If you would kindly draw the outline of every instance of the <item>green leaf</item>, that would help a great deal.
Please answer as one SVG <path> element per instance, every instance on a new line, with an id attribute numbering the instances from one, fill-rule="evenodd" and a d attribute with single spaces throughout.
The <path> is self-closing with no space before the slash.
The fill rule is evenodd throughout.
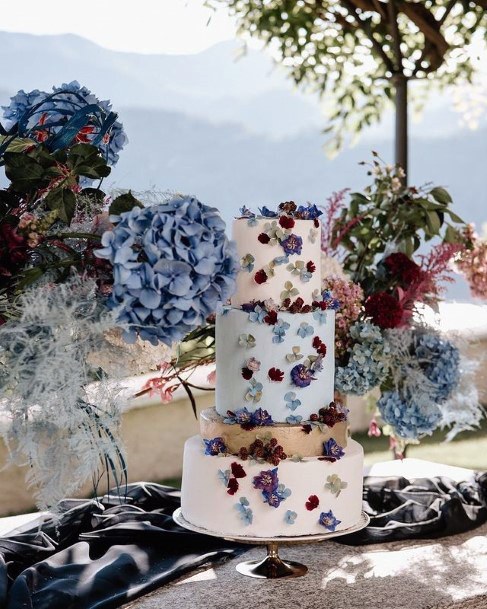
<path id="1" fill-rule="evenodd" d="M 426 221 L 431 234 L 438 234 L 440 230 L 441 226 L 441 221 L 438 213 L 434 211 L 427 212 Z"/>
<path id="2" fill-rule="evenodd" d="M 47 184 L 43 178 L 44 174 L 44 169 L 36 160 L 25 154 L 10 152 L 6 152 L 4 156 L 5 160 L 5 172 L 6 176 L 12 183 L 12 188 L 17 192 L 29 192 L 36 189 Z"/>
<path id="3" fill-rule="evenodd" d="M 456 214 L 453 212 L 449 210 L 447 210 L 447 212 L 453 222 L 461 224 L 465 224 L 464 220 Z"/>
<path id="4" fill-rule="evenodd" d="M 58 211 L 59 218 L 64 222 L 69 225 L 74 215 L 76 204 L 76 198 L 74 194 L 70 189 L 59 188 L 49 192 L 45 199 L 45 202 L 49 209 Z"/>
<path id="5" fill-rule="evenodd" d="M 109 211 L 109 215 L 119 215 L 124 212 L 131 211 L 135 207 L 144 208 L 143 204 L 139 201 L 132 195 L 131 190 L 129 192 L 121 195 L 114 199 L 110 206 Z"/>
<path id="6" fill-rule="evenodd" d="M 444 188 L 440 187 L 436 187 L 431 190 L 429 194 L 437 201 L 445 205 L 446 205 L 453 202 L 452 201 L 451 197 L 447 191 Z"/>
<path id="7" fill-rule="evenodd" d="M 97 148 L 89 144 L 78 144 L 70 149 L 68 159 L 68 165 L 76 175 L 88 177 L 94 179 L 98 179 L 106 177 L 110 174 L 111 170 Z"/>
<path id="8" fill-rule="evenodd" d="M 444 240 L 442 240 L 446 243 L 461 243 L 463 239 L 461 235 L 455 228 L 451 226 L 447 226 L 447 228 L 445 232 Z"/>

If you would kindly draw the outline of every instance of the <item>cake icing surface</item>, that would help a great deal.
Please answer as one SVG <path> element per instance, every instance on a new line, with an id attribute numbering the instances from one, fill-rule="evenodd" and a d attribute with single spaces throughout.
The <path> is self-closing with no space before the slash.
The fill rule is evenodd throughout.
<path id="1" fill-rule="evenodd" d="M 344 530 L 357 523 L 361 517 L 363 448 L 348 437 L 347 408 L 334 401 L 334 342 L 336 301 L 327 293 L 321 293 L 319 210 L 314 206 L 300 207 L 289 201 L 280 205 L 276 213 L 263 208 L 260 217 L 244 208 L 233 229 L 241 266 L 237 281 L 237 293 L 216 317 L 216 408 L 203 411 L 200 418 L 201 435 L 192 437 L 185 443 L 181 503 L 183 518 L 195 525 L 221 535 L 270 537 L 308 535 Z"/>

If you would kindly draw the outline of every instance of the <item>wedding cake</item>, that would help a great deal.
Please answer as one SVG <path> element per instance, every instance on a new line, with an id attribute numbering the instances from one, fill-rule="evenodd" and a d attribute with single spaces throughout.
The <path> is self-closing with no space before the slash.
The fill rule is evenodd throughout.
<path id="1" fill-rule="evenodd" d="M 216 322 L 216 407 L 202 412 L 200 419 L 201 436 L 194 436 L 185 443 L 181 504 L 183 518 L 192 524 L 221 535 L 270 537 L 311 535 L 346 529 L 358 523 L 361 517 L 363 450 L 348 434 L 347 409 L 334 399 L 334 341 L 336 301 L 326 292 L 321 291 L 321 236 L 320 211 L 314 206 L 298 206 L 290 202 L 281 204 L 275 213 L 263 207 L 259 216 L 243 207 L 242 216 L 234 220 L 233 233 L 241 263 L 236 292 L 230 305 L 217 314 Z"/>

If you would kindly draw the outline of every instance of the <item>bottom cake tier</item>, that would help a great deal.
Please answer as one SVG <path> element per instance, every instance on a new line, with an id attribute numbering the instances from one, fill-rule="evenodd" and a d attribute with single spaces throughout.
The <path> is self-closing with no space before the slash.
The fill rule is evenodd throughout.
<path id="1" fill-rule="evenodd" d="M 188 522 L 223 536 L 245 536 L 270 537 L 311 535 L 346 529 L 360 521 L 362 506 L 363 471 L 363 449 L 355 440 L 349 440 L 342 457 L 334 461 L 326 460 L 321 457 L 308 457 L 299 461 L 283 460 L 276 466 L 251 460 L 243 460 L 234 456 L 213 456 L 205 454 L 205 446 L 200 436 L 194 436 L 185 443 L 181 501 L 182 515 Z"/>

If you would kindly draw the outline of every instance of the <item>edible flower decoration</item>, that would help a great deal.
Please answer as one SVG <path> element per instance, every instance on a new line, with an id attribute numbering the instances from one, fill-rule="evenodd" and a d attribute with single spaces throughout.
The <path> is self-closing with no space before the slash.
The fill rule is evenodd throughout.
<path id="1" fill-rule="evenodd" d="M 314 330 L 313 326 L 312 326 L 306 322 L 302 322 L 299 327 L 297 331 L 297 334 L 302 338 L 313 335 L 314 331 Z"/>
<path id="2" fill-rule="evenodd" d="M 271 381 L 278 382 L 282 382 L 282 381 L 284 377 L 284 372 L 277 368 L 273 367 L 271 368 L 270 368 L 268 372 L 268 376 Z"/>
<path id="3" fill-rule="evenodd" d="M 285 514 L 284 519 L 285 523 L 290 525 L 294 524 L 297 517 L 297 513 L 291 510 L 287 510 Z"/>
<path id="4" fill-rule="evenodd" d="M 250 334 L 240 334 L 238 338 L 238 345 L 246 348 L 251 348 L 255 347 L 256 342 L 254 336 Z"/>
<path id="5" fill-rule="evenodd" d="M 279 319 L 274 326 L 272 331 L 273 335 L 272 342 L 278 344 L 284 342 L 284 336 L 286 335 L 286 331 L 289 329 L 290 325 L 289 323 Z"/>
<path id="6" fill-rule="evenodd" d="M 284 397 L 285 403 L 286 403 L 286 407 L 293 411 L 297 409 L 301 404 L 301 401 L 296 397 L 296 393 L 291 391 L 292 392 L 287 392 Z"/>
<path id="7" fill-rule="evenodd" d="M 337 529 L 335 528 L 342 522 L 336 518 L 331 510 L 328 512 L 322 512 L 319 519 L 318 523 L 323 526 L 329 531 L 333 532 Z"/>
<path id="8" fill-rule="evenodd" d="M 215 456 L 221 454 L 225 454 L 227 449 L 222 437 L 216 437 L 212 439 L 204 439 L 205 449 L 205 455 Z"/>
<path id="9" fill-rule="evenodd" d="M 250 385 L 244 397 L 246 401 L 258 402 L 261 400 L 263 387 L 262 383 L 258 382 L 253 378 L 250 381 Z"/>
<path id="10" fill-rule="evenodd" d="M 245 525 L 250 525 L 253 521 L 253 510 L 249 507 L 249 503 L 246 497 L 241 497 L 239 501 L 235 506 L 239 513 L 241 518 Z"/>
<path id="11" fill-rule="evenodd" d="M 327 481 L 324 486 L 326 490 L 328 490 L 337 497 L 340 495 L 341 491 L 348 487 L 348 483 L 342 480 L 337 474 L 327 476 Z"/>
<path id="12" fill-rule="evenodd" d="M 290 374 L 292 383 L 296 386 L 302 388 L 309 386 L 313 380 L 316 380 L 312 372 L 309 368 L 302 364 L 298 364 L 292 368 Z"/>
<path id="13" fill-rule="evenodd" d="M 319 506 L 319 498 L 315 495 L 310 495 L 308 499 L 305 504 L 305 506 L 308 511 L 311 511 L 315 509 Z"/>
<path id="14" fill-rule="evenodd" d="M 253 413 L 249 412 L 246 407 L 245 407 L 234 412 L 230 411 L 227 411 L 227 415 L 223 422 L 226 424 L 240 424 L 241 428 L 247 430 L 251 430 L 258 426 L 270 426 L 274 424 L 271 415 L 266 410 L 259 408 Z"/>
<path id="15" fill-rule="evenodd" d="M 323 456 L 318 459 L 323 460 L 331 462 L 335 462 L 341 458 L 345 455 L 343 448 L 332 438 L 323 443 Z"/>
<path id="16" fill-rule="evenodd" d="M 324 357 L 326 355 L 327 349 L 326 344 L 317 336 L 313 337 L 312 346 L 316 350 L 318 354 Z"/>
<path id="17" fill-rule="evenodd" d="M 323 426 L 333 427 L 338 422 L 347 421 L 348 409 L 336 402 L 332 401 L 327 407 L 322 408 L 316 413 L 311 414 L 309 422 L 313 426 L 317 426 L 321 428 Z"/>
<path id="18" fill-rule="evenodd" d="M 254 477 L 253 482 L 254 488 L 261 490 L 264 502 L 269 504 L 269 506 L 277 508 L 280 504 L 283 501 L 291 495 L 291 490 L 287 488 L 282 484 L 279 484 L 278 475 L 278 468 L 274 468 L 273 470 L 267 470 L 261 471 L 259 475 Z"/>
<path id="19" fill-rule="evenodd" d="M 300 347 L 298 346 L 293 346 L 292 349 L 292 353 L 286 354 L 286 360 L 291 363 L 297 361 L 298 361 L 304 357 L 300 352 Z"/>
<path id="20" fill-rule="evenodd" d="M 253 270 L 254 266 L 255 258 L 250 254 L 246 254 L 245 256 L 241 258 L 240 262 L 242 271 L 243 270 L 245 270 L 250 273 Z"/>
<path id="21" fill-rule="evenodd" d="M 295 234 L 290 234 L 287 238 L 281 241 L 280 243 L 286 255 L 301 255 L 302 249 L 303 241 L 301 237 Z"/>
<path id="22" fill-rule="evenodd" d="M 237 491 L 239 487 L 238 479 L 244 478 L 247 475 L 242 466 L 236 462 L 231 463 L 231 477 L 229 474 L 228 469 L 226 473 L 228 477 L 227 488 L 227 493 L 230 495 L 234 495 Z"/>
<path id="23" fill-rule="evenodd" d="M 283 460 L 287 459 L 287 456 L 282 447 L 278 442 L 276 438 L 271 438 L 266 442 L 258 437 L 249 447 L 250 448 L 243 447 L 239 450 L 238 455 L 239 458 L 245 461 L 250 458 L 262 463 L 267 462 L 275 466 L 276 466 Z"/>

